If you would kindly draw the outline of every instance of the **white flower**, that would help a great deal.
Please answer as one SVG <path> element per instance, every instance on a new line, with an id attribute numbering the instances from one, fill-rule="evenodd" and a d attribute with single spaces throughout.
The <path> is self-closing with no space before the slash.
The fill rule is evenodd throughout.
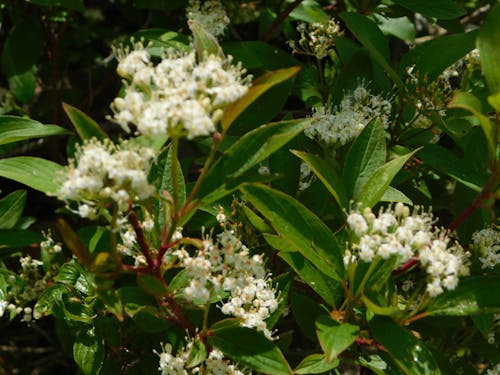
<path id="1" fill-rule="evenodd" d="M 343 145 L 349 142 L 358 136 L 367 124 L 374 118 L 378 118 L 386 130 L 389 126 L 392 106 L 390 102 L 378 95 L 372 95 L 363 85 L 359 85 L 352 93 L 344 96 L 339 106 L 332 110 L 330 108 L 322 107 L 313 108 L 313 112 L 311 125 L 303 132 L 310 138 L 316 139 L 328 145 L 333 146 Z"/>
<path id="2" fill-rule="evenodd" d="M 472 236 L 473 243 L 471 247 L 480 255 L 478 258 L 482 265 L 482 268 L 493 268 L 497 266 L 500 262 L 500 233 L 497 229 L 491 228 L 487 228 L 482 230 L 474 232 Z"/>
<path id="3" fill-rule="evenodd" d="M 180 265 L 184 267 L 190 281 L 188 286 L 183 289 L 183 295 L 185 299 L 196 304 L 202 305 L 208 302 L 212 296 L 228 294 L 228 298 L 222 303 L 221 310 L 223 314 L 241 318 L 244 326 L 256 329 L 263 332 L 268 338 L 272 338 L 272 334 L 267 328 L 265 321 L 278 307 L 277 296 L 267 276 L 262 256 L 256 255 L 250 256 L 248 248 L 239 240 L 234 231 L 226 229 L 217 236 L 215 242 L 210 238 L 206 238 L 203 242 L 203 246 L 193 257 L 183 249 L 173 252 L 179 259 Z"/>
<path id="4" fill-rule="evenodd" d="M 201 2 L 198 0 L 190 0 L 188 5 L 186 8 L 186 12 L 188 19 L 192 20 L 199 24 L 210 33 L 215 36 L 219 36 L 223 34 L 226 27 L 230 22 L 230 20 L 222 3 L 217 0 L 208 0 Z"/>
<path id="5" fill-rule="evenodd" d="M 300 34 L 300 38 L 297 42 L 292 40 L 288 42 L 289 46 L 293 49 L 293 53 L 296 53 L 310 55 L 316 57 L 317 59 L 321 59 L 329 55 L 333 50 L 336 41 L 336 37 L 343 34 L 340 30 L 340 26 L 331 17 L 326 23 L 316 22 L 308 24 L 304 23 L 298 23 L 297 30 Z"/>
<path id="6" fill-rule="evenodd" d="M 362 215 L 358 210 L 354 210 L 347 216 L 347 225 L 349 230 L 354 236 L 354 243 L 345 251 L 344 260 L 346 267 L 355 262 L 358 258 L 365 262 L 371 262 L 378 256 L 383 259 L 388 259 L 393 256 L 397 257 L 396 268 L 413 258 L 417 258 L 425 269 L 428 276 L 427 292 L 432 297 L 436 296 L 445 290 L 454 290 L 459 282 L 458 276 L 468 275 L 467 255 L 459 244 L 453 243 L 447 235 L 446 231 L 433 228 L 434 219 L 432 215 L 417 208 L 410 214 L 409 208 L 399 202 L 394 209 L 380 210 L 378 216 L 374 215 L 370 208 L 365 208 Z"/>
<path id="7" fill-rule="evenodd" d="M 148 173 L 155 156 L 154 150 L 134 145 L 126 141 L 116 145 L 107 140 L 103 142 L 93 139 L 76 148 L 75 160 L 70 160 L 69 165 L 60 176 L 61 185 L 57 193 L 58 198 L 65 201 L 76 201 L 80 203 L 76 212 L 81 216 L 93 219 L 97 216 L 97 207 L 104 204 L 110 199 L 116 203 L 119 209 L 123 211 L 128 210 L 129 200 L 143 200 L 152 195 L 155 189 L 148 181 Z"/>
<path id="8" fill-rule="evenodd" d="M 251 77 L 242 78 L 245 72 L 241 64 L 231 65 L 232 58 L 223 59 L 212 55 L 204 57 L 201 61 L 197 61 L 195 51 L 187 53 L 170 50 L 166 51 L 161 61 L 157 65 L 153 64 L 146 49 L 141 43 L 136 43 L 134 51 L 117 50 L 116 54 L 120 62 L 117 72 L 124 78 L 126 87 L 124 96 L 114 100 L 111 106 L 114 113 L 113 119 L 126 131 L 130 131 L 129 124 L 135 124 L 139 133 L 152 137 L 160 135 L 181 136 L 191 139 L 200 136 L 207 136 L 215 131 L 217 122 L 221 119 L 224 107 L 246 94 Z"/>

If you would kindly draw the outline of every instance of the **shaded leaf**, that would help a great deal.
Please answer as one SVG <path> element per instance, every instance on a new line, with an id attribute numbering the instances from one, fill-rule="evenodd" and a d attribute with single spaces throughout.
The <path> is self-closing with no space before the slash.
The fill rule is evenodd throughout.
<path id="1" fill-rule="evenodd" d="M 465 14 L 465 10 L 458 6 L 455 1 L 451 0 L 434 0 L 430 1 L 408 0 L 394 0 L 395 3 L 414 12 L 420 13 L 427 17 L 441 19 L 451 19 L 459 17 Z"/>
<path id="2" fill-rule="evenodd" d="M 19 248 L 39 243 L 43 241 L 43 237 L 40 233 L 29 230 L 17 229 L 2 229 L 0 232 L 0 248 Z"/>
<path id="3" fill-rule="evenodd" d="M 210 333 L 207 339 L 208 343 L 219 349 L 228 357 L 235 361 L 251 368 L 256 371 L 266 374 L 279 375 L 288 375 L 293 373 L 285 358 L 279 349 L 273 342 L 268 340 L 260 333 L 249 328 L 239 326 L 229 325 L 224 328 L 210 329 Z"/>
<path id="4" fill-rule="evenodd" d="M 292 67 L 268 72 L 253 81 L 252 85 L 244 96 L 237 101 L 229 105 L 225 109 L 221 122 L 223 130 L 226 131 L 234 121 L 245 109 L 270 88 L 291 78 L 298 73 L 301 67 Z"/>
<path id="5" fill-rule="evenodd" d="M 89 140 L 95 138 L 102 141 L 108 137 L 102 128 L 92 119 L 82 111 L 66 103 L 63 103 L 64 110 L 68 116 L 75 128 L 78 134 L 82 140 Z"/>
<path id="6" fill-rule="evenodd" d="M 340 361 L 336 358 L 332 360 L 328 360 L 325 354 L 311 354 L 304 358 L 300 363 L 293 371 L 297 374 L 317 374 L 324 373 L 331 370 L 335 368 L 339 365 Z"/>
<path id="7" fill-rule="evenodd" d="M 491 292 L 499 290 L 500 286 L 500 275 L 497 274 L 470 277 L 466 279 L 461 279 L 456 289 L 445 292 L 432 299 L 425 311 L 431 315 L 465 316 L 467 315 L 500 312 L 500 293 Z"/>
<path id="8" fill-rule="evenodd" d="M 25 206 L 26 200 L 26 195 L 27 195 L 25 190 L 18 190 L 11 193 L 5 197 L 0 200 L 0 229 L 10 229 L 14 227 L 21 217 L 23 211 Z"/>
<path id="9" fill-rule="evenodd" d="M 500 92 L 500 72 L 498 68 L 500 65 L 500 52 L 498 47 L 500 44 L 500 5 L 496 4 L 489 12 L 486 19 L 479 29 L 479 34 L 477 40 L 477 46 L 479 50 L 482 71 L 485 77 L 491 94 L 496 94 Z M 498 112 L 500 108 L 496 108 L 497 112 Z"/>
<path id="10" fill-rule="evenodd" d="M 395 323 L 391 318 L 376 315 L 368 322 L 375 339 L 385 347 L 390 356 L 405 374 L 413 375 L 432 374 L 441 374 L 438 364 L 431 351 L 423 342 L 412 335 L 409 331 Z"/>
<path id="11" fill-rule="evenodd" d="M 348 204 L 346 193 L 342 182 L 334 168 L 324 159 L 314 155 L 295 150 L 290 151 L 304 161 L 321 181 L 336 200 L 340 207 L 346 208 Z"/>

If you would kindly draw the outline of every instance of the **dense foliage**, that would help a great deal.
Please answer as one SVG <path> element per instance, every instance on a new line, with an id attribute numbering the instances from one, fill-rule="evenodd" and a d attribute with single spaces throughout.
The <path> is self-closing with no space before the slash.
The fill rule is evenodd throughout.
<path id="1" fill-rule="evenodd" d="M 0 373 L 165 374 L 500 374 L 500 235 L 496 201 L 500 184 L 499 137 L 500 115 L 500 6 L 495 1 L 427 0 L 284 0 L 237 1 L 149 0 L 94 2 L 79 0 L 4 1 L 0 6 L 1 33 L 0 142 Z"/>

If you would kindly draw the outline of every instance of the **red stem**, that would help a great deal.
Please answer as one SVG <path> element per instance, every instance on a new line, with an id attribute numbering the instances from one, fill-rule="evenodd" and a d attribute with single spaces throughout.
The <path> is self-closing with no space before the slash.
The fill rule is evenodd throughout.
<path id="1" fill-rule="evenodd" d="M 136 234 L 137 238 L 141 251 L 145 257 L 148 264 L 152 269 L 156 269 L 158 265 L 156 263 L 151 256 L 148 245 L 144 236 L 142 229 L 138 220 L 137 215 L 133 210 L 129 215 L 129 220 Z"/>

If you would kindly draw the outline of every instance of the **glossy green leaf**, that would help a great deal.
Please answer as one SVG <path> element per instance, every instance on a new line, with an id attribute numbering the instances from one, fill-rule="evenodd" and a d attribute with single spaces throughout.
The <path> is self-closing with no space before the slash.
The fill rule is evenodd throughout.
<path id="1" fill-rule="evenodd" d="M 290 14 L 291 18 L 309 23 L 318 22 L 324 23 L 328 22 L 329 16 L 321 6 L 318 1 L 312 0 L 303 0 Z"/>
<path id="2" fill-rule="evenodd" d="M 270 155 L 285 145 L 293 138 L 303 131 L 310 121 L 306 119 L 295 120 L 272 123 L 261 126 L 246 134 L 231 146 L 210 169 L 202 183 L 198 193 L 198 197 L 203 197 L 214 191 L 225 183 L 228 178 L 236 178 L 265 159 Z"/>
<path id="3" fill-rule="evenodd" d="M 295 150 L 290 151 L 304 161 L 325 186 L 335 199 L 341 208 L 346 208 L 348 204 L 346 193 L 342 182 L 334 168 L 324 159 L 314 155 Z"/>
<path id="4" fill-rule="evenodd" d="M 64 168 L 58 164 L 51 161 L 36 157 L 24 156 L 20 156 L 18 157 L 6 158 L 0 160 L 0 176 L 17 181 L 34 189 L 46 193 L 55 193 L 61 185 L 57 181 L 57 175 Z"/>
<path id="5" fill-rule="evenodd" d="M 0 229 L 10 229 L 14 227 L 21 217 L 23 211 L 25 206 L 26 200 L 26 195 L 27 195 L 25 190 L 18 190 L 11 193 L 5 197 L 0 200 Z"/>
<path id="6" fill-rule="evenodd" d="M 418 45 L 405 54 L 400 64 L 401 71 L 408 67 L 414 66 L 414 71 L 419 73 L 421 77 L 427 76 L 427 79 L 432 80 L 436 79 L 444 70 L 464 56 L 474 48 L 477 32 L 472 30 L 472 32 L 452 34 L 439 37 Z"/>
<path id="7" fill-rule="evenodd" d="M 288 241 L 294 244 L 298 251 L 316 267 L 328 276 L 340 281 L 344 272 L 341 248 L 332 232 L 317 216 L 295 199 L 281 192 L 262 185 L 246 185 L 242 189 L 248 202 L 252 203 L 271 224 L 277 233 Z"/>
<path id="8" fill-rule="evenodd" d="M 276 375 L 288 375 L 293 373 L 285 358 L 277 346 L 260 333 L 252 329 L 239 326 L 228 326 L 230 327 L 214 330 L 210 330 L 207 340 L 209 344 L 221 350 L 226 356 L 239 363 L 261 373 Z"/>
<path id="9" fill-rule="evenodd" d="M 86 329 L 81 331 L 77 334 L 73 348 L 73 356 L 76 363 L 77 363 L 84 375 L 97 375 L 102 365 L 104 359 L 105 351 L 103 339 L 97 336 L 94 326 L 90 326 Z"/>
<path id="10" fill-rule="evenodd" d="M 316 331 L 319 342 L 326 356 L 328 361 L 331 361 L 338 357 L 341 353 L 352 345 L 357 337 L 359 332 L 359 327 L 348 323 L 340 323 L 328 316 L 322 315 L 316 320 Z"/>
<path id="11" fill-rule="evenodd" d="M 357 201 L 361 202 L 364 207 L 372 207 L 379 202 L 384 193 L 385 193 L 391 182 L 396 175 L 404 165 L 414 154 L 417 150 L 393 159 L 377 169 L 366 182 L 358 196 L 352 197 Z"/>
<path id="12" fill-rule="evenodd" d="M 377 341 L 385 347 L 391 357 L 398 365 L 404 373 L 410 375 L 435 374 L 437 375 L 441 373 L 436 360 L 428 347 L 414 336 L 406 329 L 395 323 L 391 318 L 375 315 L 369 322 L 372 333 Z"/>
<path id="13" fill-rule="evenodd" d="M 379 14 L 374 14 L 374 17 L 377 22 L 380 29 L 383 33 L 393 35 L 405 41 L 410 42 L 414 42 L 416 32 L 414 23 L 406 16 L 402 17 L 392 18 L 394 17 L 386 17 Z"/>
<path id="14" fill-rule="evenodd" d="M 63 103 L 64 110 L 71 121 L 81 139 L 84 140 L 88 140 L 94 138 L 102 141 L 108 137 L 102 128 L 92 119 L 82 111 L 66 103 Z"/>
<path id="15" fill-rule="evenodd" d="M 461 108 L 470 112 L 478 119 L 488 144 L 488 151 L 490 159 L 494 159 L 496 154 L 496 145 L 497 143 L 495 137 L 495 126 L 489 118 L 483 112 L 481 101 L 471 93 L 465 92 L 457 92 L 449 106 L 453 108 Z"/>
<path id="16" fill-rule="evenodd" d="M 188 20 L 188 24 L 193 34 L 194 38 L 194 46 L 196 50 L 198 60 L 203 61 L 206 55 L 214 55 L 224 57 L 224 54 L 216 38 L 198 23 L 192 20 Z"/>
<path id="17" fill-rule="evenodd" d="M 300 278 L 304 281 L 330 306 L 335 306 L 338 301 L 343 295 L 343 290 L 340 283 L 330 278 L 311 264 L 303 255 L 298 252 L 286 252 L 280 251 L 278 255 L 290 265 Z"/>
<path id="18" fill-rule="evenodd" d="M 311 354 L 304 358 L 300 363 L 294 370 L 295 374 L 319 374 L 324 373 L 331 370 L 335 368 L 339 365 L 340 361 L 336 358 L 332 360 L 328 360 L 325 354 Z"/>
<path id="19" fill-rule="evenodd" d="M 34 307 L 33 314 L 36 319 L 51 315 L 53 312 L 53 307 L 56 301 L 61 301 L 64 294 L 70 293 L 70 289 L 65 285 L 57 283 L 44 289 L 38 298 L 36 303 Z"/>
<path id="20" fill-rule="evenodd" d="M 205 361 L 205 360 L 207 356 L 207 351 L 205 345 L 201 340 L 197 339 L 195 339 L 190 349 L 186 364 L 189 368 L 196 366 Z"/>
<path id="21" fill-rule="evenodd" d="M 465 10 L 458 6 L 456 2 L 452 0 L 434 0 L 430 1 L 408 0 L 394 0 L 395 3 L 414 12 L 420 13 L 427 17 L 441 19 L 453 19 L 461 16 L 465 14 Z"/>
<path id="22" fill-rule="evenodd" d="M 346 192 L 349 198 L 359 195 L 359 192 L 371 175 L 380 167 L 384 164 L 386 157 L 386 148 L 384 131 L 381 123 L 377 120 L 372 120 L 363 130 L 353 143 L 346 157 L 342 180 L 343 180 Z"/>
<path id="23" fill-rule="evenodd" d="M 160 312 L 155 308 L 151 306 L 144 306 L 133 315 L 133 319 L 136 325 L 144 332 L 148 333 L 152 333 L 165 332 L 173 328 L 174 324 L 170 321 L 166 320 L 160 316 Z"/>
<path id="24" fill-rule="evenodd" d="M 272 233 L 273 231 L 272 227 L 267 223 L 252 210 L 247 206 L 243 206 L 243 210 L 245 214 L 245 215 L 250 222 L 259 232 L 264 233 Z"/>
<path id="25" fill-rule="evenodd" d="M 500 312 L 500 293 L 492 292 L 500 290 L 500 274 L 493 274 L 491 275 L 476 276 L 460 280 L 456 289 L 443 293 L 432 299 L 425 311 L 431 315 L 467 316 L 466 315 Z"/>
<path id="26" fill-rule="evenodd" d="M 496 4 L 489 12 L 486 19 L 479 29 L 479 34 L 477 40 L 477 46 L 479 50 L 482 70 L 489 88 L 491 94 L 496 94 L 500 92 L 500 72 L 498 68 L 500 65 L 500 52 L 498 47 L 500 44 L 500 5 Z"/>
<path id="27" fill-rule="evenodd" d="M 57 274 L 54 278 L 54 281 L 64 284 L 66 284 L 74 288 L 79 292 L 85 295 L 88 294 L 90 285 L 87 279 L 86 273 L 83 267 L 78 263 L 74 261 L 69 261 L 71 262 L 66 263 L 60 267 Z"/>
<path id="28" fill-rule="evenodd" d="M 55 125 L 44 125 L 36 121 L 26 118 L 20 117 L 3 115 L 5 116 L 0 116 L 0 145 L 16 142 L 33 138 L 43 137 L 55 135 L 59 135 L 72 134 L 67 130 Z"/>
<path id="29" fill-rule="evenodd" d="M 246 94 L 242 98 L 226 107 L 221 122 L 223 130 L 227 131 L 236 118 L 258 98 L 272 87 L 289 79 L 296 75 L 300 69 L 300 67 L 297 66 L 293 67 L 280 69 L 266 73 L 253 81 L 251 86 Z"/>
<path id="30" fill-rule="evenodd" d="M 345 12 L 340 15 L 347 27 L 368 51 L 373 58 L 386 72 L 393 81 L 399 88 L 403 88 L 403 82 L 399 76 L 389 64 L 390 53 L 388 43 L 384 35 L 374 22 L 362 14 L 351 12 Z"/>
<path id="31" fill-rule="evenodd" d="M 43 240 L 43 236 L 39 233 L 34 231 L 23 229 L 0 229 L 0 255 L 2 248 L 19 248 L 39 243 Z"/>

